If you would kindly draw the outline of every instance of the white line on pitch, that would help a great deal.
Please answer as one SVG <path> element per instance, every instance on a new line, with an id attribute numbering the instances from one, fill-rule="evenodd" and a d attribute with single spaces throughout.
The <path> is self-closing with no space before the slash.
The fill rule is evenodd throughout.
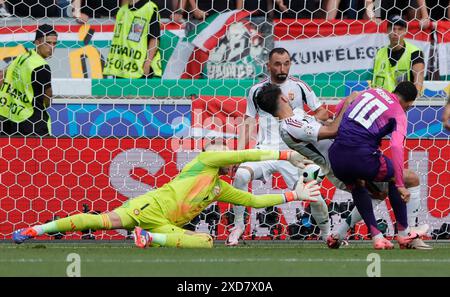
<path id="1" fill-rule="evenodd" d="M 278 262 L 301 263 L 314 263 L 318 262 L 343 263 L 348 263 L 352 262 L 361 263 L 367 263 L 367 259 L 362 259 L 346 258 L 342 259 L 324 258 L 225 258 L 201 258 L 197 259 L 131 259 L 127 260 L 115 259 L 83 259 L 82 262 L 93 263 L 228 263 L 251 262 Z M 381 259 L 381 262 L 390 263 L 450 263 L 450 258 L 444 259 L 421 258 L 419 259 Z M 36 263 L 59 262 L 65 262 L 65 260 L 34 258 L 19 258 L 15 259 L 0 259 L 0 263 Z"/>

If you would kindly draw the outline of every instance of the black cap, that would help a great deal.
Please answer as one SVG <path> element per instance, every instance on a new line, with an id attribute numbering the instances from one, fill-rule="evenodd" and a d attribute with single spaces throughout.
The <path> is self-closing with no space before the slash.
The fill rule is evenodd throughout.
<path id="1" fill-rule="evenodd" d="M 393 15 L 388 17 L 388 21 L 391 26 L 397 25 L 402 27 L 407 28 L 407 23 L 401 16 L 397 15 Z"/>
<path id="2" fill-rule="evenodd" d="M 47 24 L 43 24 L 38 27 L 36 31 L 35 40 L 36 40 L 45 36 L 49 36 L 52 35 L 56 36 L 58 35 L 53 26 Z"/>

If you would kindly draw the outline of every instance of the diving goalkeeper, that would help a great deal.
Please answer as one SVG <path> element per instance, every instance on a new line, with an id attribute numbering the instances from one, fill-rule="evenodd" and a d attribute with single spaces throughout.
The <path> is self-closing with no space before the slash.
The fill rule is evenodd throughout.
<path id="1" fill-rule="evenodd" d="M 205 152 L 201 153 L 184 167 L 177 177 L 170 182 L 155 190 L 128 201 L 121 206 L 109 212 L 98 214 L 78 214 L 44 224 L 18 230 L 13 233 L 13 241 L 18 244 L 34 237 L 49 233 L 72 231 L 123 229 L 133 230 L 136 246 L 143 248 L 152 245 L 170 247 L 195 248 L 212 248 L 214 239 L 208 234 L 189 231 L 181 228 L 199 214 L 210 204 L 216 201 L 259 208 L 268 207 L 292 201 L 305 200 L 316 201 L 319 194 L 319 188 L 315 181 L 304 185 L 300 179 L 294 191 L 286 192 L 282 194 L 269 194 L 256 196 L 250 193 L 236 189 L 218 177 L 228 173 L 232 166 L 240 163 L 269 160 L 287 160 L 295 166 L 302 168 L 307 164 L 313 163 L 294 151 L 247 150 L 237 151 L 224 151 L 225 147 L 220 144 L 210 144 Z"/>

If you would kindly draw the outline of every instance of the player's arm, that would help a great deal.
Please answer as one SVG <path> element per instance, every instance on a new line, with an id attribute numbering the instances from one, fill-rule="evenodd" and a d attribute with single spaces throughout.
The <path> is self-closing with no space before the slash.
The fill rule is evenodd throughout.
<path id="1" fill-rule="evenodd" d="M 417 89 L 419 93 L 420 94 L 422 90 L 424 79 L 424 71 L 425 67 L 424 60 L 424 56 L 422 51 L 417 51 L 413 53 L 412 53 L 411 57 L 412 63 L 413 79 L 412 83 L 413 82 Z"/>
<path id="2" fill-rule="evenodd" d="M 222 167 L 248 162 L 254 162 L 270 160 L 286 160 L 290 162 L 295 166 L 300 168 L 304 168 L 305 164 L 311 164 L 312 162 L 297 152 L 289 150 L 283 151 L 251 149 L 253 150 L 224 151 L 208 151 L 200 153 L 197 159 L 204 164 L 211 167 Z"/>
<path id="3" fill-rule="evenodd" d="M 316 119 L 321 121 L 325 121 L 329 119 L 329 114 L 325 107 L 323 105 L 319 100 L 312 89 L 305 83 L 303 82 L 299 82 L 299 84 L 302 89 L 303 90 L 306 97 L 306 102 L 308 106 L 314 113 L 314 115 Z"/>
<path id="4" fill-rule="evenodd" d="M 149 27 L 148 40 L 147 57 L 145 61 L 143 67 L 145 77 L 146 76 L 150 75 L 152 73 L 153 69 L 151 69 L 151 64 L 158 49 L 158 40 L 160 36 L 159 12 L 155 7 L 155 10 L 150 21 Z"/>
<path id="5" fill-rule="evenodd" d="M 395 184 L 405 202 L 409 201 L 409 192 L 406 190 L 403 177 L 404 163 L 404 141 L 406 137 L 406 129 L 407 125 L 406 114 L 401 114 L 403 115 L 399 115 L 395 118 L 396 122 L 396 127 L 391 136 L 390 143 L 392 155 L 392 159 L 394 170 L 394 174 Z"/>
<path id="6" fill-rule="evenodd" d="M 315 181 L 303 185 L 303 180 L 300 180 L 295 191 L 289 191 L 282 194 L 276 194 L 254 195 L 246 191 L 239 190 L 222 180 L 220 181 L 221 192 L 217 198 L 217 201 L 230 203 L 236 205 L 241 205 L 256 208 L 261 208 L 268 207 L 294 201 L 306 200 L 311 201 L 317 201 L 317 197 L 320 193 L 320 188 Z"/>
<path id="7" fill-rule="evenodd" d="M 348 107 L 359 94 L 359 92 L 353 92 L 345 99 L 341 100 L 337 106 L 336 107 L 336 111 L 337 115 L 335 119 L 333 121 L 326 125 L 322 125 L 319 130 L 318 133 L 318 140 L 325 139 L 335 138 L 337 134 L 338 130 L 344 114 Z"/>
<path id="8" fill-rule="evenodd" d="M 32 76 L 32 86 L 35 98 L 34 97 L 34 101 L 35 105 L 39 106 L 43 106 L 44 108 L 48 108 L 51 104 L 51 100 L 53 95 L 52 91 L 51 80 L 51 71 L 49 65 L 45 65 L 33 71 Z"/>

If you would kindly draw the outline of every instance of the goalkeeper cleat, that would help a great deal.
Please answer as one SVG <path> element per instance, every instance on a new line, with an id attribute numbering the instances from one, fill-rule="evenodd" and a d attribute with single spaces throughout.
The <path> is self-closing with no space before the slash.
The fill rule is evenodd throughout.
<path id="1" fill-rule="evenodd" d="M 373 242 L 374 249 L 379 250 L 383 250 L 392 249 L 394 248 L 394 244 L 385 238 L 383 237 L 379 237 L 381 238 L 375 238 Z"/>
<path id="2" fill-rule="evenodd" d="M 27 240 L 28 240 L 37 236 L 37 232 L 32 228 L 23 228 L 13 232 L 12 237 L 13 241 L 17 244 L 20 244 Z"/>
<path id="3" fill-rule="evenodd" d="M 239 244 L 239 240 L 242 235 L 244 232 L 244 228 L 243 228 L 239 226 L 236 226 L 232 228 L 230 233 L 225 243 L 225 245 L 230 246 L 236 246 Z"/>
<path id="4" fill-rule="evenodd" d="M 145 248 L 151 245 L 153 239 L 150 232 L 148 232 L 145 230 L 139 227 L 136 227 L 133 232 L 135 245 L 140 248 Z"/>
<path id="5" fill-rule="evenodd" d="M 339 235 L 335 234 L 330 234 L 327 238 L 326 242 L 328 247 L 331 249 L 337 249 L 341 246 L 343 242 L 342 241 L 339 237 Z"/>

